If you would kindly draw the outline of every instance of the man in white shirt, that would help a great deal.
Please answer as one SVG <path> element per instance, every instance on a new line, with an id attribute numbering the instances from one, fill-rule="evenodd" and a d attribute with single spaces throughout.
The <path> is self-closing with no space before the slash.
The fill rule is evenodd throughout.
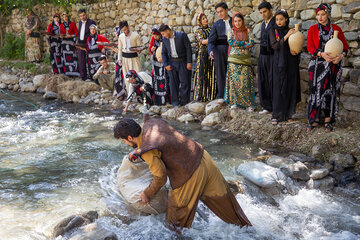
<path id="1" fill-rule="evenodd" d="M 132 70 L 139 72 L 141 71 L 141 65 L 139 57 L 138 52 L 129 50 L 132 47 L 138 47 L 142 45 L 141 40 L 139 35 L 135 32 L 131 32 L 127 21 L 120 21 L 119 27 L 122 32 L 119 37 L 118 42 L 118 63 L 122 68 L 124 74 Z M 124 78 L 127 93 L 130 94 L 130 86 L 128 78 Z"/>
<path id="2" fill-rule="evenodd" d="M 162 54 L 162 59 L 166 70 L 169 76 L 170 82 L 170 86 L 171 102 L 173 106 L 183 105 L 187 104 L 190 100 L 191 77 L 192 61 L 192 52 L 190 42 L 188 37 L 186 33 L 178 31 L 173 31 L 167 24 L 163 24 L 159 27 L 159 31 L 163 37 Z"/>
<path id="3" fill-rule="evenodd" d="M 87 38 L 89 37 L 90 33 L 90 28 L 89 28 L 92 24 L 96 25 L 95 21 L 92 20 L 87 18 L 86 10 L 82 8 L 78 12 L 79 18 L 80 18 L 78 34 L 78 44 L 85 44 L 86 46 Z M 88 65 L 87 56 L 87 51 L 79 49 L 78 48 L 78 53 L 79 69 L 81 77 L 84 81 L 85 80 L 89 78 L 87 63 Z"/>

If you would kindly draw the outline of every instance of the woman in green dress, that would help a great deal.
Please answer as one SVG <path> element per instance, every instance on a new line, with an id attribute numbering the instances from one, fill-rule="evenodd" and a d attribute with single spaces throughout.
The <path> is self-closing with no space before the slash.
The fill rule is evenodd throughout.
<path id="1" fill-rule="evenodd" d="M 197 22 L 199 26 L 195 33 L 195 36 L 198 48 L 197 55 L 197 64 L 196 71 L 194 77 L 194 88 L 193 86 L 194 94 L 194 101 L 206 101 L 213 100 L 216 95 L 216 85 L 214 67 L 214 62 L 209 56 L 207 51 L 207 47 L 208 37 L 210 32 L 210 28 L 208 25 L 208 20 L 205 14 L 201 13 L 197 18 Z"/>
<path id="2" fill-rule="evenodd" d="M 250 49 L 254 46 L 254 42 L 252 34 L 245 25 L 244 16 L 240 13 L 235 13 L 233 17 L 233 26 L 232 30 L 228 35 L 229 51 L 226 82 L 225 86 L 224 101 L 225 103 L 233 108 L 239 107 L 243 109 L 248 109 L 249 111 L 253 111 L 255 107 L 255 100 L 254 77 L 253 71 L 251 65 Z"/>

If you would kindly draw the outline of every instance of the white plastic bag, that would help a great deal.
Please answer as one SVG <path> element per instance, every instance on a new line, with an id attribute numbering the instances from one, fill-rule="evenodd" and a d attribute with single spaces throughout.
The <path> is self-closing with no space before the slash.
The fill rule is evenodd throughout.
<path id="1" fill-rule="evenodd" d="M 128 205 L 134 209 L 141 212 L 151 214 L 158 214 L 162 213 L 166 211 L 167 197 L 168 192 L 166 188 L 162 187 L 157 194 L 155 194 L 153 198 L 151 198 L 149 204 L 142 204 L 140 197 L 141 193 L 146 189 L 153 180 L 153 176 L 149 169 L 148 165 L 139 158 L 136 163 L 131 162 L 126 154 L 123 159 L 122 163 L 118 171 L 117 176 L 117 180 L 119 191 L 121 195 Z"/>

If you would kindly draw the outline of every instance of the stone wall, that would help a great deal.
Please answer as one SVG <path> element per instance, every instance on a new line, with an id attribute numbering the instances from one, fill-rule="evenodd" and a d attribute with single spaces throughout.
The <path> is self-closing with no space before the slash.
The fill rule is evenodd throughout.
<path id="1" fill-rule="evenodd" d="M 159 25 L 163 22 L 172 26 L 177 30 L 184 30 L 188 35 L 194 47 L 194 32 L 196 28 L 196 16 L 203 11 L 208 17 L 210 25 L 217 20 L 214 7 L 218 0 L 142 0 L 119 0 L 97 3 L 85 6 L 91 19 L 95 20 L 100 28 L 100 33 L 106 36 L 110 41 L 116 41 L 112 33 L 115 26 L 122 20 L 127 20 L 132 28 L 140 34 L 144 43 L 149 43 L 151 27 L 155 25 Z M 343 80 L 342 97 L 343 115 L 360 116 L 360 51 L 359 47 L 360 19 L 360 1 L 350 0 L 295 0 L 270 0 L 275 11 L 280 8 L 287 9 L 290 16 L 290 25 L 297 23 L 301 24 L 301 30 L 306 38 L 309 27 L 317 23 L 315 9 L 320 2 L 326 2 L 332 4 L 331 20 L 342 28 L 350 47 L 348 56 L 343 63 Z M 262 19 L 256 8 L 263 0 L 235 0 L 227 3 L 230 9 L 230 14 L 238 11 L 243 13 L 247 23 L 256 37 L 256 45 L 252 53 L 254 66 L 259 52 L 259 39 Z M 34 12 L 41 17 L 43 30 L 47 29 L 54 13 L 62 11 L 58 8 L 47 4 L 34 7 Z M 306 102 L 308 89 L 307 84 L 308 78 L 307 67 L 310 56 L 306 51 L 305 42 L 300 64 L 301 72 L 302 100 Z M 15 9 L 9 19 L 9 23 L 6 27 L 6 32 L 23 33 L 23 17 L 19 18 L 21 14 Z M 83 6 L 73 4 L 70 14 L 72 20 L 78 22 L 77 10 Z M 47 54 L 47 43 L 44 37 L 44 54 Z"/>

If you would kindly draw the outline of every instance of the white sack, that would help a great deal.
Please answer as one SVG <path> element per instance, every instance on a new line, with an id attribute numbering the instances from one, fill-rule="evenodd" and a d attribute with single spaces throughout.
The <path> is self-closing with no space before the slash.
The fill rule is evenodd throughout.
<path id="1" fill-rule="evenodd" d="M 118 171 L 117 176 L 117 180 L 119 191 L 124 200 L 132 207 L 137 210 L 146 213 L 153 214 L 157 214 L 162 213 L 166 211 L 167 197 L 168 192 L 166 188 L 162 187 L 158 193 L 151 199 L 149 204 L 145 205 L 141 202 L 140 196 L 142 192 L 146 189 L 153 180 L 153 176 L 148 167 L 146 163 L 139 159 L 136 163 L 131 162 L 128 158 L 127 154 L 123 159 L 122 163 Z"/>
<path id="2" fill-rule="evenodd" d="M 242 175 L 245 178 L 249 180 L 256 185 L 262 187 L 267 188 L 279 186 L 285 186 L 287 177 L 278 169 L 270 166 L 262 162 L 256 161 L 252 161 L 250 162 L 246 162 L 240 165 L 237 170 L 238 174 Z"/>

